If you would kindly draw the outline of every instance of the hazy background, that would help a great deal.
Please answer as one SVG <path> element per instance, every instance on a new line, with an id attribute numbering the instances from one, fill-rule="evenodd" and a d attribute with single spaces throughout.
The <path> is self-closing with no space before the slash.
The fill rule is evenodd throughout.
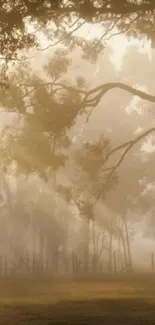
<path id="1" fill-rule="evenodd" d="M 121 82 L 146 91 L 150 93 L 154 93 L 154 77 L 155 51 L 151 47 L 149 41 L 143 41 L 129 40 L 123 35 L 118 35 L 107 42 L 107 46 L 101 53 L 95 63 L 92 63 L 87 60 L 82 58 L 82 51 L 78 47 L 69 54 L 72 61 L 67 72 L 67 77 L 74 82 L 76 76 L 82 76 L 88 83 L 90 89 L 106 82 Z M 140 132 L 145 130 L 153 125 L 152 110 L 154 107 L 151 103 L 143 101 L 136 97 L 128 93 L 118 89 L 113 89 L 107 93 L 93 110 L 87 123 L 85 121 L 85 116 L 78 116 L 75 124 L 69 131 L 69 136 L 72 141 L 72 148 L 82 145 L 83 141 L 95 141 L 102 134 L 110 139 L 113 146 L 117 146 L 131 139 Z M 141 212 L 140 218 L 137 220 L 136 212 L 129 211 L 129 225 L 134 228 L 135 234 L 131 242 L 131 248 L 133 256 L 134 265 L 144 268 L 150 268 L 151 260 L 151 254 L 154 250 L 154 239 L 145 236 L 149 217 Z M 31 69 L 35 71 L 39 76 L 47 78 L 43 69 L 46 62 L 53 54 L 56 47 L 49 47 L 47 50 L 38 52 L 34 51 L 30 51 L 27 55 L 33 58 L 29 61 Z M 154 136 L 152 135 L 142 144 L 139 150 L 142 151 L 141 159 L 153 154 L 155 147 Z M 96 34 L 99 38 L 100 29 L 87 26 L 89 27 L 81 28 L 77 33 L 78 36 L 84 36 L 91 40 Z M 65 203 L 66 214 L 63 209 L 64 218 L 64 223 L 68 220 L 70 227 L 73 227 L 73 232 L 78 233 L 81 221 L 71 219 L 68 213 L 68 205 Z M 58 172 L 58 177 L 62 183 L 67 184 L 70 179 L 71 168 L 69 167 Z M 1 119 L 0 121 L 2 130 L 7 125 L 13 121 L 13 113 L 1 113 Z M 117 172 L 120 177 L 120 186 L 128 187 L 128 181 L 121 173 L 123 167 L 120 167 Z M 46 189 L 51 193 L 53 185 L 49 181 L 48 185 L 42 184 L 42 180 L 38 180 L 39 187 Z M 40 35 L 41 48 L 46 48 L 51 43 Z M 98 213 L 104 214 L 104 207 L 106 210 L 106 199 L 103 205 L 98 204 Z M 33 239 L 30 235 L 28 229 L 28 237 L 25 237 L 25 243 L 32 243 Z M 113 197 L 113 202 L 115 202 L 116 189 L 108 194 Z M 69 250 L 74 247 L 75 236 L 73 241 L 72 239 L 69 244 Z M 30 183 L 36 185 L 36 180 L 29 176 Z M 49 202 L 47 199 L 46 209 L 50 214 Z M 132 160 L 132 156 L 129 151 L 128 157 Z M 124 161 L 121 166 L 126 166 Z M 111 212 L 108 203 L 108 211 Z M 75 214 L 77 213 L 75 208 Z"/>
<path id="2" fill-rule="evenodd" d="M 77 49 L 71 54 L 72 60 L 72 64 L 67 74 L 74 79 L 75 75 L 80 75 L 87 79 L 91 89 L 92 88 L 107 82 L 123 82 L 140 88 L 146 90 L 150 93 L 154 93 L 154 79 L 155 51 L 151 47 L 149 41 L 138 41 L 134 39 L 129 41 L 124 35 L 114 36 L 109 42 L 107 46 L 96 62 L 93 64 L 81 58 L 81 51 Z M 107 93 L 96 108 L 92 112 L 89 122 L 83 125 L 85 119 L 81 117 L 78 118 L 76 123 L 71 132 L 73 139 L 73 143 L 97 139 L 102 132 L 110 138 L 115 145 L 117 145 L 132 138 L 135 134 L 148 128 L 153 125 L 152 119 L 152 115 L 147 113 L 153 107 L 151 103 L 142 101 L 137 96 L 133 97 L 129 94 L 117 89 Z M 144 233 L 146 229 L 146 222 L 145 215 L 142 215 L 140 222 L 131 220 L 136 233 L 135 237 L 131 245 L 135 264 L 144 268 L 150 268 L 150 254 L 154 249 L 154 240 L 145 236 Z M 39 73 L 44 61 L 52 52 L 52 47 L 49 50 L 45 51 L 43 60 L 43 53 L 36 55 L 35 59 L 31 61 L 32 67 Z M 99 36 L 100 30 L 94 27 L 89 26 L 77 32 L 77 35 L 84 35 L 90 39 L 96 35 Z M 148 154 L 154 152 L 155 148 L 154 140 L 154 136 L 148 138 L 142 146 L 143 152 Z M 48 46 L 48 42 L 42 40 L 42 48 Z M 143 107 L 146 107 L 146 114 L 142 114 Z M 67 175 L 63 174 L 66 179 Z"/>

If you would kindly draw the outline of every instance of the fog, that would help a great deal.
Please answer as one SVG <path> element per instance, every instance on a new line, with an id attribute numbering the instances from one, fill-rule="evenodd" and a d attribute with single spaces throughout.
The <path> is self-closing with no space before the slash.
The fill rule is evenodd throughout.
<path id="1" fill-rule="evenodd" d="M 19 118 L 24 104 L 21 98 L 20 90 L 11 84 L 12 98 L 7 100 L 3 99 L 3 92 L 1 102 L 2 110 L 10 109 L 13 104 L 15 108 L 13 112 L 1 112 L 2 158 L 4 150 L 4 162 L 8 163 L 9 176 L 2 175 L 2 188 L 1 221 L 7 235 L 2 232 L 5 239 L 1 247 L 1 254 L 9 257 L 9 266 L 12 258 L 18 260 L 22 264 L 23 256 L 27 255 L 31 266 L 34 261 L 34 251 L 37 257 L 42 260 L 44 269 L 51 255 L 53 272 L 58 272 L 56 256 L 56 251 L 64 257 L 59 262 L 59 267 L 62 272 L 64 262 L 69 258 L 69 269 L 71 269 L 71 256 L 74 251 L 82 268 L 83 262 L 90 249 L 90 260 L 94 250 L 102 250 L 101 254 L 100 269 L 108 265 L 108 255 L 115 251 L 119 259 L 118 266 L 122 263 L 123 255 L 130 260 L 131 256 L 134 269 L 151 270 L 151 255 L 154 250 L 154 234 L 151 233 L 149 224 L 152 217 L 152 206 L 147 203 L 149 200 L 147 186 L 152 183 L 154 151 L 154 138 L 153 134 L 132 149 L 116 171 L 119 181 L 114 188 L 108 190 L 100 200 L 96 202 L 93 211 L 95 217 L 90 222 L 90 234 L 88 234 L 88 226 L 80 206 L 81 198 L 92 204 L 95 197 L 94 193 L 95 181 L 90 182 L 82 167 L 75 160 L 77 154 L 84 156 L 84 152 L 80 153 L 85 142 L 96 143 L 102 135 L 109 141 L 112 149 L 129 141 L 142 132 L 152 127 L 154 122 L 153 113 L 154 105 L 120 89 L 113 89 L 106 93 L 86 119 L 87 109 L 85 114 L 77 114 L 75 121 L 65 132 L 71 142 L 69 147 L 61 145 L 63 154 L 70 154 L 67 163 L 60 162 L 60 168 L 50 171 L 50 163 L 46 163 L 46 156 L 50 146 L 44 152 L 44 144 L 41 143 L 39 159 L 29 148 L 39 133 L 37 133 L 42 124 L 39 115 L 32 129 L 28 126 L 26 138 L 30 137 L 28 147 L 24 147 L 24 142 L 14 144 L 12 134 L 20 134 L 25 124 L 24 120 Z M 71 60 L 67 69 L 62 66 L 63 80 L 69 80 L 74 85 L 77 77 L 84 78 L 89 90 L 106 83 L 116 82 L 128 84 L 151 94 L 154 90 L 154 76 L 152 72 L 155 61 L 155 51 L 151 49 L 149 41 L 138 42 L 133 39 L 129 40 L 124 36 L 119 35 L 109 41 L 107 47 L 101 51 L 94 63 L 82 57 L 82 50 L 78 47 L 68 53 Z M 55 48 L 49 47 L 46 51 L 34 52 L 29 51 L 26 56 L 34 58 L 10 68 L 9 83 L 13 82 L 14 74 L 17 80 L 36 84 L 43 79 L 44 83 L 51 82 L 51 77 L 56 65 L 63 64 L 59 59 L 50 63 L 48 68 L 44 68 L 55 54 Z M 37 99 L 33 98 L 30 108 L 41 105 L 52 105 L 50 101 L 43 92 Z M 125 213 L 127 220 L 128 234 L 118 235 L 120 224 Z M 76 36 L 86 35 L 89 39 L 99 31 L 88 28 L 89 34 L 83 27 Z M 127 238 L 127 247 L 121 252 L 119 247 L 122 236 L 130 236 L 131 232 L 130 245 Z M 143 180 L 147 179 L 144 198 L 138 184 Z M 40 37 L 41 48 L 46 48 L 51 43 Z M 114 237 L 112 252 L 108 253 L 107 244 Z M 89 248 L 85 246 L 86 236 L 90 236 Z M 113 165 L 118 158 L 118 154 L 110 159 Z M 64 190 L 58 192 L 57 186 L 63 186 Z M 44 172 L 46 168 L 48 177 L 45 181 Z M 23 174 L 18 172 L 17 163 Z M 105 240 L 105 249 L 101 241 Z M 65 187 L 69 191 L 67 199 L 67 193 Z M 10 238 L 7 243 L 6 238 Z M 125 203 L 129 199 L 129 203 Z"/>

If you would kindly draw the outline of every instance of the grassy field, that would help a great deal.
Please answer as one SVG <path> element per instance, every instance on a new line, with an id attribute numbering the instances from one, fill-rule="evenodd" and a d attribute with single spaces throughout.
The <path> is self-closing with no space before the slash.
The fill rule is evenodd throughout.
<path id="1" fill-rule="evenodd" d="M 32 277 L 0 278 L 0 325 L 22 325 L 26 324 L 33 325 L 40 325 L 49 324 L 56 325 L 60 324 L 73 325 L 117 325 L 115 324 L 124 325 L 155 324 L 155 275 L 133 275 L 135 276 L 122 278 L 116 277 L 111 279 L 107 277 L 95 279 L 59 279 Z"/>

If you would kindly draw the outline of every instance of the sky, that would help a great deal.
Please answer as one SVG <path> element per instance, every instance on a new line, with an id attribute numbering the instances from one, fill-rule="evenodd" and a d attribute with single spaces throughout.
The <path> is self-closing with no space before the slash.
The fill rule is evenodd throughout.
<path id="1" fill-rule="evenodd" d="M 133 38 L 129 41 L 125 35 L 123 34 L 119 34 L 121 35 L 114 35 L 110 40 L 106 41 L 106 36 L 105 39 L 106 46 L 110 46 L 112 49 L 111 61 L 115 64 L 116 70 L 119 70 L 121 67 L 121 63 L 122 65 L 123 58 L 128 48 L 128 46 L 135 45 L 139 48 L 139 52 L 146 53 L 148 54 L 148 59 L 151 60 L 151 51 L 152 53 L 151 47 L 151 43 L 150 41 L 145 39 L 143 40 L 138 40 Z M 103 29 L 102 29 L 96 25 L 91 25 L 87 24 L 86 26 L 81 27 L 81 29 L 74 34 L 81 36 L 81 38 L 84 34 L 87 39 L 92 39 L 96 37 L 99 38 L 101 37 L 103 33 Z M 117 33 L 113 30 L 113 34 Z"/>

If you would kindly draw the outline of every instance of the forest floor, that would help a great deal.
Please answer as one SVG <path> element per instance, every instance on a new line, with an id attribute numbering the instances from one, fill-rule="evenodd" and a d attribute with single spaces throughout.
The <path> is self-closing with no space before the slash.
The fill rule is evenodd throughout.
<path id="1" fill-rule="evenodd" d="M 46 277 L 42 278 L 36 277 L 30 277 L 0 278 L 0 325 L 51 325 L 127 325 L 155 324 L 155 275 L 139 275 L 108 278 L 108 277 L 93 279 L 54 279 Z"/>

